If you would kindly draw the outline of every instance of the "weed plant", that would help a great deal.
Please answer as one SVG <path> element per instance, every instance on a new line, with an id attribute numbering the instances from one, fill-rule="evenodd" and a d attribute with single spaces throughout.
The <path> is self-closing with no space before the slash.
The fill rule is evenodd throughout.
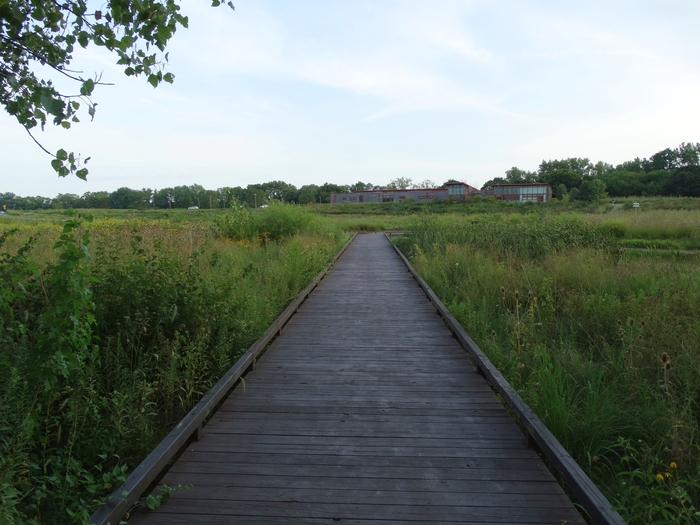
<path id="1" fill-rule="evenodd" d="M 395 240 L 448 308 L 631 525 L 700 523 L 700 315 L 700 265 L 696 259 L 633 257 L 616 247 L 618 236 L 613 229 L 568 216 L 533 219 L 526 217 L 488 216 L 455 224 L 430 215 L 419 218 L 411 228 L 413 235 Z"/>
<path id="2" fill-rule="evenodd" d="M 272 207 L 254 216 L 244 236 L 224 237 L 221 225 L 237 224 L 236 215 L 221 216 L 214 228 L 210 223 L 103 219 L 91 223 L 74 216 L 59 227 L 49 223 L 4 230 L 0 235 L 0 473 L 0 524 L 52 524 L 85 523 L 90 515 L 238 357 L 258 337 L 302 288 L 323 268 L 348 237 L 340 228 L 318 217 L 303 216 L 286 207 Z"/>

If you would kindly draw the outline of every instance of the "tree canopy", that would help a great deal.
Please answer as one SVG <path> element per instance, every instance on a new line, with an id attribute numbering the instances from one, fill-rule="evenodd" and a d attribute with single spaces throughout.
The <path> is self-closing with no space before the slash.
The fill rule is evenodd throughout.
<path id="1" fill-rule="evenodd" d="M 656 153 L 647 158 L 637 158 L 614 166 L 604 162 L 593 163 L 587 158 L 571 158 L 542 161 L 536 173 L 513 167 L 505 172 L 506 177 L 496 177 L 486 182 L 481 189 L 489 188 L 494 184 L 502 184 L 528 182 L 548 182 L 553 189 L 557 198 L 562 198 L 568 194 L 570 199 L 583 200 L 596 200 L 608 196 L 613 197 L 671 195 L 700 197 L 700 143 L 682 143 L 676 148 L 667 148 Z"/>
<path id="2" fill-rule="evenodd" d="M 85 106 L 88 114 L 93 119 L 97 105 L 92 98 L 95 86 L 103 83 L 99 74 L 87 77 L 71 68 L 76 47 L 86 48 L 91 44 L 110 50 L 127 76 L 143 76 L 155 88 L 162 82 L 172 83 L 175 76 L 164 69 L 168 59 L 166 46 L 178 27 L 188 27 L 188 18 L 181 14 L 177 0 L 110 0 L 96 9 L 85 0 L 0 0 L 0 103 L 10 115 L 14 116 L 43 150 L 53 157 L 51 165 L 60 177 L 73 173 L 84 180 L 89 172 L 85 166 L 89 158 L 83 159 L 60 148 L 55 154 L 44 149 L 31 131 L 38 127 L 43 130 L 48 122 L 66 129 L 79 122 L 78 113 Z M 56 77 L 62 77 L 74 86 L 74 92 L 59 92 L 55 83 Z M 221 5 L 221 0 L 211 0 L 214 7 Z"/>

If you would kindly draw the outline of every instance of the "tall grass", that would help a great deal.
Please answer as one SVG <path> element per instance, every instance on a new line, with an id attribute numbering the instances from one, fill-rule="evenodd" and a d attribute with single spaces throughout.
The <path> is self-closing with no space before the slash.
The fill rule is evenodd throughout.
<path id="1" fill-rule="evenodd" d="M 581 217 L 568 215 L 530 216 L 504 215 L 471 216 L 457 220 L 450 216 L 438 216 L 430 214 L 421 214 L 416 217 L 411 227 L 413 242 L 418 245 L 435 245 L 440 246 L 468 244 L 475 247 L 493 249 L 503 256 L 537 258 L 567 250 L 573 247 L 591 247 L 607 251 L 613 250 L 615 245 L 610 236 L 600 229 L 585 222 Z"/>
<path id="2" fill-rule="evenodd" d="M 631 524 L 700 523 L 700 450 L 698 441 L 700 425 L 700 265 L 680 259 L 631 257 L 615 248 L 616 238 L 611 230 L 569 217 L 518 221 L 496 217 L 454 225 L 427 216 L 412 226 L 413 236 L 396 239 L 402 250 L 411 257 L 413 264 L 475 340 Z"/>
<path id="3" fill-rule="evenodd" d="M 325 265 L 348 237 L 339 228 L 318 218 L 304 223 L 284 222 L 286 209 L 272 211 L 245 240 L 231 240 L 207 223 L 105 219 L 88 225 L 74 217 L 58 230 L 54 225 L 30 226 L 0 235 L 0 382 L 0 524 L 57 524 L 86 522 L 89 515 L 254 340 L 263 332 L 286 305 Z"/>

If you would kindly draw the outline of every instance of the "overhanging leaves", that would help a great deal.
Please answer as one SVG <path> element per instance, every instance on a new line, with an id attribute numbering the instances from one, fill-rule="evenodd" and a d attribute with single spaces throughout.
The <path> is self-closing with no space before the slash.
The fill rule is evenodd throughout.
<path id="1" fill-rule="evenodd" d="M 161 81 L 172 83 L 175 76 L 165 71 L 168 55 L 148 52 L 154 47 L 162 53 L 179 26 L 188 27 L 188 18 L 180 14 L 180 6 L 177 0 L 111 0 L 99 10 L 90 11 L 85 0 L 67 0 L 61 3 L 43 0 L 0 0 L 0 103 L 28 132 L 39 125 L 43 131 L 50 114 L 54 125 L 69 129 L 71 124 L 79 121 L 75 114 L 83 106 L 87 107 L 89 116 L 94 117 L 96 104 L 90 99 L 96 86 L 101 84 L 99 75 L 88 79 L 70 69 L 75 43 L 85 48 L 92 44 L 105 48 L 116 55 L 117 63 L 123 66 L 126 76 L 143 76 L 156 88 Z M 38 76 L 36 65 L 48 66 L 57 75 L 66 77 L 76 83 L 77 94 L 62 93 L 57 90 L 51 79 Z M 73 156 L 66 166 L 65 159 L 56 158 L 51 164 L 61 177 L 72 173 L 85 180 L 88 173 L 77 156 Z M 223 2 L 214 1 L 215 7 Z"/>

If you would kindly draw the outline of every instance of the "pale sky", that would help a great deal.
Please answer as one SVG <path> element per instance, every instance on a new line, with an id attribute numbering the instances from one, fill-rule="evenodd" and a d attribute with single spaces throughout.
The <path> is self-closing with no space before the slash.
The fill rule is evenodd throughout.
<path id="1" fill-rule="evenodd" d="M 234 0 L 236 12 L 224 7 L 212 9 L 205 0 L 184 0 L 181 11 L 189 17 L 190 29 L 178 31 L 168 49 L 176 83 L 153 89 L 144 79 L 125 78 L 113 57 L 94 47 L 77 54 L 72 67 L 90 74 L 103 71 L 103 80 L 116 85 L 97 88 L 93 99 L 99 104 L 94 123 L 86 116 L 71 130 L 48 129 L 36 135 L 52 152 L 62 147 L 91 157 L 88 182 L 55 176 L 46 157 L 12 118 L 0 113 L 0 190 L 26 196 L 149 187 L 154 188 L 197 183 L 209 189 L 281 180 L 300 186 L 305 184 L 370 182 L 381 185 L 398 176 L 441 183 L 452 177 L 479 186 L 513 166 L 534 171 L 542 160 L 577 156 L 616 164 L 686 142 L 700 142 L 700 3 L 696 0 L 575 1 L 325 0 Z"/>

